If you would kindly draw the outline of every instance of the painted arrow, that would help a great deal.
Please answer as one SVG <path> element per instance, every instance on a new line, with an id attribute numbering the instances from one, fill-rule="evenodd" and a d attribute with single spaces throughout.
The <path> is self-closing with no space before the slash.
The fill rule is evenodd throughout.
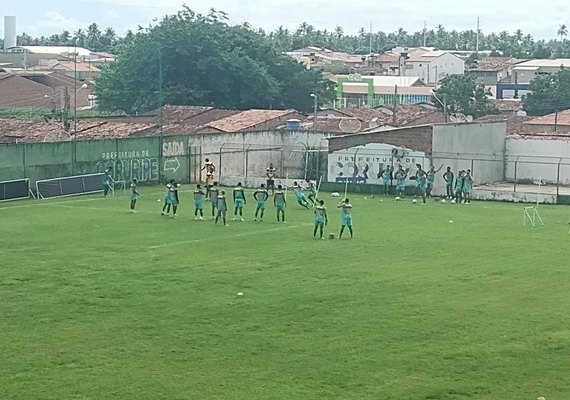
<path id="1" fill-rule="evenodd" d="M 164 170 L 167 171 L 172 171 L 174 174 L 179 169 L 181 165 L 177 157 L 172 159 L 169 159 L 165 161 L 164 166 Z"/>

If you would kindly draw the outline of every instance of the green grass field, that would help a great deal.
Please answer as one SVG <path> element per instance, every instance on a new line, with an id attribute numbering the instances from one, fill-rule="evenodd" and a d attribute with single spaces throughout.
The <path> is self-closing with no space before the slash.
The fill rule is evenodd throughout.
<path id="1" fill-rule="evenodd" d="M 466 206 L 430 202 L 425 206 L 389 200 L 353 198 L 355 239 L 312 240 L 312 213 L 295 205 L 289 192 L 288 225 L 276 224 L 272 205 L 263 223 L 252 222 L 253 200 L 246 205 L 247 221 L 224 227 L 193 220 L 190 194 L 184 191 L 178 220 L 160 216 L 162 188 L 144 188 L 135 215 L 127 213 L 127 197 L 104 199 L 98 196 L 0 204 L 0 399 L 120 399 L 124 400 L 189 399 L 375 399 L 456 399 L 523 400 L 543 395 L 548 399 L 570 399 L 570 327 L 568 319 L 570 285 L 568 207 L 545 206 L 540 209 L 546 226 L 533 229 L 522 227 L 522 205 L 477 202 Z M 339 213 L 334 207 L 338 200 L 325 195 L 330 221 L 327 231 L 338 233 Z"/>

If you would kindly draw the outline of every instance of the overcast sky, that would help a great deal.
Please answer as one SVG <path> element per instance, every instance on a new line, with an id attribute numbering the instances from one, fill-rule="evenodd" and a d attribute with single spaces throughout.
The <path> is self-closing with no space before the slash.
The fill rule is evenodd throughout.
<path id="1" fill-rule="evenodd" d="M 474 1 L 442 0 L 409 0 L 405 1 L 355 0 L 211 0 L 194 1 L 187 0 L 186 4 L 196 11 L 205 12 L 211 7 L 228 12 L 233 23 L 248 21 L 254 26 L 270 30 L 280 25 L 294 30 L 304 20 L 320 29 L 331 29 L 338 25 L 344 26 L 346 33 L 356 33 L 361 26 L 369 29 L 371 22 L 375 31 L 393 32 L 400 26 L 410 32 L 421 30 L 425 19 L 429 29 L 441 24 L 450 29 L 476 29 L 476 18 L 481 17 L 481 29 L 486 33 L 505 30 L 512 32 L 518 28 L 538 38 L 554 38 L 560 24 L 570 25 L 570 0 L 478 0 Z M 153 19 L 179 10 L 184 0 L 0 0 L 0 15 L 17 15 L 17 33 L 25 32 L 34 36 L 58 33 L 65 29 L 71 31 L 86 27 L 92 21 L 104 27 L 111 26 L 122 36 L 128 29 L 135 29 L 139 25 L 148 25 Z M 3 37 L 3 17 L 0 21 L 0 37 Z"/>

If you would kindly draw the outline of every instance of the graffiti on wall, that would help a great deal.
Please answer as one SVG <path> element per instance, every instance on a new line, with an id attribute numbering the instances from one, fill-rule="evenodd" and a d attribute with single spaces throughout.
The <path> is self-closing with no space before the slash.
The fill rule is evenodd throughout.
<path id="1" fill-rule="evenodd" d="M 171 141 L 163 143 L 162 154 L 164 158 L 164 171 L 168 173 L 169 172 L 174 174 L 177 172 L 181 165 L 180 161 L 178 157 L 186 155 L 185 150 L 184 142 L 180 141 Z"/>
<path id="2" fill-rule="evenodd" d="M 97 164 L 97 172 L 101 173 L 110 166 L 114 169 L 113 178 L 117 181 L 123 181 L 127 182 L 136 179 L 141 182 L 151 182 L 159 180 L 159 161 L 158 157 L 151 156 L 150 150 L 132 150 L 116 152 L 108 152 L 102 153 L 101 159 Z"/>
<path id="3" fill-rule="evenodd" d="M 396 168 L 400 165 L 413 171 L 416 169 L 416 164 L 420 164 L 425 168 L 429 166 L 429 162 L 424 152 L 409 150 L 410 149 L 403 150 L 391 145 L 375 143 L 337 151 L 330 154 L 328 158 L 328 182 L 344 182 L 347 178 L 354 183 L 371 184 L 381 184 L 382 180 L 381 173 L 389 165 Z"/>

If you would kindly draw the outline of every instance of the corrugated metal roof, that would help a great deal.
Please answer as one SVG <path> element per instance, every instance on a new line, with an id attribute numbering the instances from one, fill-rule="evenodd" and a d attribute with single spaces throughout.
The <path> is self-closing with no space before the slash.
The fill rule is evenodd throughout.
<path id="1" fill-rule="evenodd" d="M 92 52 L 89 50 L 81 47 L 67 46 L 17 46 L 7 50 L 11 51 L 19 49 L 24 49 L 30 53 L 45 54 L 54 54 L 63 55 L 76 54 L 79 56 L 89 56 Z"/>

